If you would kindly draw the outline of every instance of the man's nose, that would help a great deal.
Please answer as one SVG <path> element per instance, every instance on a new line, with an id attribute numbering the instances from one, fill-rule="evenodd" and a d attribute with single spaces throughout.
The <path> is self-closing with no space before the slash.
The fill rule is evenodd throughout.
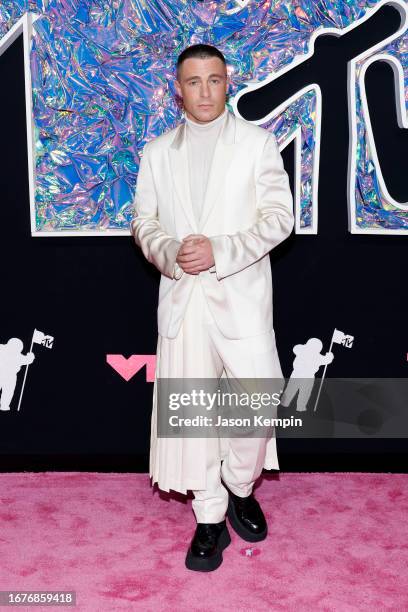
<path id="1" fill-rule="evenodd" d="M 201 96 L 204 97 L 209 97 L 210 93 L 210 89 L 208 85 L 204 83 L 202 86 L 201 91 Z"/>

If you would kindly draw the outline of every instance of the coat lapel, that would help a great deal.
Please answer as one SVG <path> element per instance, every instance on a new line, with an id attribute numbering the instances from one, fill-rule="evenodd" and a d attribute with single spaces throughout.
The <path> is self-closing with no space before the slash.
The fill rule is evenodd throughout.
<path id="1" fill-rule="evenodd" d="M 178 128 L 174 139 L 169 149 L 169 157 L 174 189 L 178 200 L 183 208 L 186 216 L 195 233 L 197 233 L 197 225 L 192 205 L 189 180 L 188 163 L 188 156 L 186 136 L 186 123 L 181 123 Z"/>
<path id="2" fill-rule="evenodd" d="M 169 150 L 169 157 L 175 191 L 189 222 L 195 233 L 202 232 L 206 222 L 215 204 L 219 199 L 223 189 L 225 176 L 233 156 L 235 140 L 235 129 L 236 123 L 235 116 L 227 110 L 227 116 L 215 146 L 213 157 L 209 172 L 208 181 L 199 223 L 197 223 L 192 205 L 190 188 L 188 158 L 186 136 L 186 122 L 180 124 Z"/>

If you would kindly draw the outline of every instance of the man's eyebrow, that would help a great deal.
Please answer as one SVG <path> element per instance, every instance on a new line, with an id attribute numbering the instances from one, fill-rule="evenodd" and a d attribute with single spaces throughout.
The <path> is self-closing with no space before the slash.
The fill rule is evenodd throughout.
<path id="1" fill-rule="evenodd" d="M 211 73 L 208 78 L 211 78 L 215 76 L 215 77 L 219 77 L 224 78 L 226 75 L 219 74 L 215 73 Z M 191 76 L 184 80 L 187 81 L 194 79 L 201 79 L 201 77 L 199 76 Z"/>

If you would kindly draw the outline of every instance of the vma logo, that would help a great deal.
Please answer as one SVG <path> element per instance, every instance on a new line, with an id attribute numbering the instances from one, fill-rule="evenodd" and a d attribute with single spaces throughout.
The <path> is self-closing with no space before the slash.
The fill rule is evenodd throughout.
<path id="1" fill-rule="evenodd" d="M 126 359 L 123 355 L 117 354 L 106 355 L 106 362 L 126 381 L 128 381 L 146 365 L 146 382 L 154 382 L 156 363 L 156 355 L 133 355 Z"/>
<path id="2" fill-rule="evenodd" d="M 253 119 L 256 108 L 260 109 L 253 122 L 275 133 L 282 149 L 294 140 L 295 177 L 294 182 L 296 233 L 316 234 L 318 226 L 318 200 L 320 161 L 322 138 L 332 138 L 325 142 L 323 150 L 337 150 L 330 168 L 325 166 L 326 178 L 331 190 L 323 194 L 322 201 L 329 204 L 333 198 L 333 188 L 347 192 L 348 206 L 348 225 L 351 233 L 388 234 L 405 234 L 408 230 L 408 201 L 400 201 L 391 196 L 384 177 L 376 144 L 366 89 L 367 72 L 377 63 L 388 66 L 392 72 L 393 83 L 388 92 L 396 105 L 381 120 L 394 129 L 393 118 L 397 118 L 398 128 L 405 131 L 408 127 L 407 110 L 408 89 L 404 72 L 407 68 L 407 57 L 399 52 L 399 46 L 408 44 L 408 5 L 405 1 L 381 2 L 344 28 L 320 27 L 313 32 L 309 42 L 307 54 L 299 55 L 261 82 L 251 82 L 234 97 L 233 104 L 235 113 Z M 347 176 L 343 177 L 341 159 L 333 125 L 340 135 L 347 129 L 347 118 L 349 132 L 348 163 Z M 272 105 L 279 100 L 283 100 L 263 117 L 260 113 L 268 102 Z M 344 109 L 338 106 L 338 100 L 344 101 Z M 376 97 L 384 96 L 384 92 L 376 91 Z M 403 195 L 408 200 L 408 190 Z M 408 148 L 408 132 L 405 141 Z M 299 89 L 294 89 L 294 82 Z"/>

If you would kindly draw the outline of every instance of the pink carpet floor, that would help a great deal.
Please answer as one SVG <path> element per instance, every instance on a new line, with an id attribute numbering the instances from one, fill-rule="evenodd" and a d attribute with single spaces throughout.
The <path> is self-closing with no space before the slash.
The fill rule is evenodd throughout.
<path id="1" fill-rule="evenodd" d="M 258 544 L 246 544 L 230 529 L 233 543 L 224 551 L 224 563 L 217 571 L 208 573 L 191 572 L 184 567 L 185 552 L 195 527 L 190 498 L 169 496 L 151 488 L 148 476 L 143 474 L 63 473 L 0 473 L 0 509 L 1 533 L 0 590 L 76 590 L 79 611 L 224 611 L 357 611 L 408 610 L 408 474 L 320 473 L 280 473 L 263 477 L 255 491 L 269 521 L 269 538 Z M 31 607 L 18 610 L 48 610 L 57 608 Z"/>

